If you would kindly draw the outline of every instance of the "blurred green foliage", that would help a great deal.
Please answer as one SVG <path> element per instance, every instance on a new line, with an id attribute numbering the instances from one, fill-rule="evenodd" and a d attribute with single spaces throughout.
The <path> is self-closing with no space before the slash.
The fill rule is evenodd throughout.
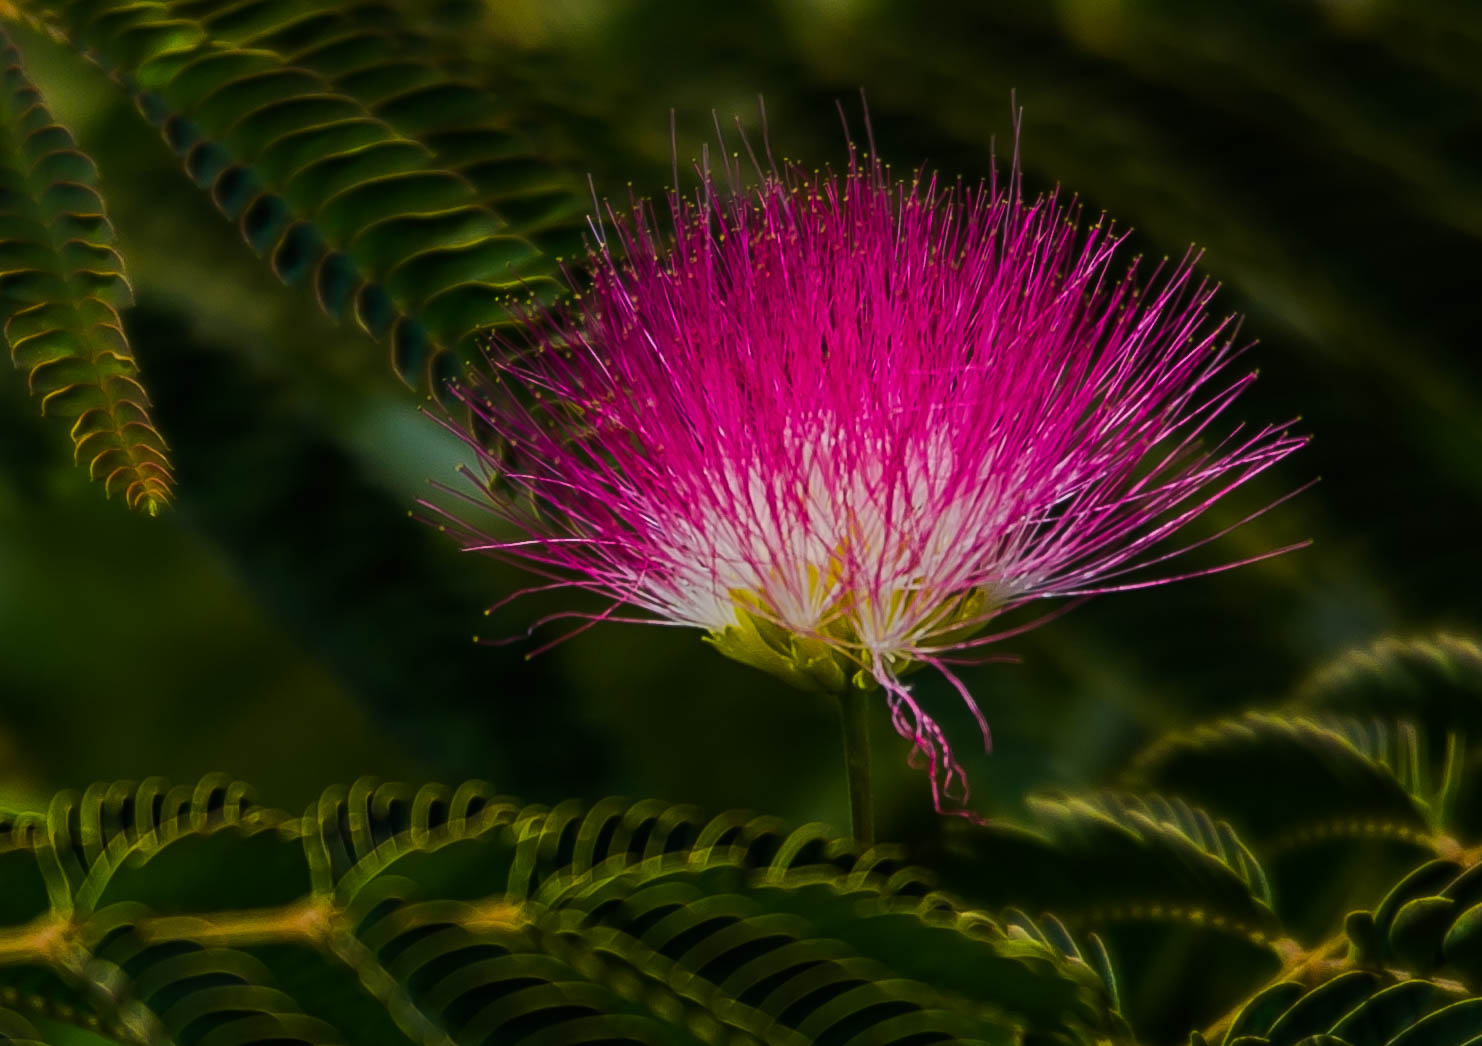
<path id="1" fill-rule="evenodd" d="M 710 5 L 667 0 L 410 0 L 403 6 L 449 71 L 486 91 L 550 164 L 615 199 L 660 192 L 673 179 L 668 113 L 675 112 L 681 166 L 714 136 L 711 114 L 755 128 L 762 94 L 776 151 L 812 167 L 844 157 L 840 99 L 858 136 L 857 89 L 865 89 L 878 148 L 899 171 L 922 163 L 975 180 L 1013 148 L 1011 92 L 1025 111 L 1018 149 L 1033 189 L 1058 184 L 1134 229 L 1133 249 L 1157 258 L 1199 243 L 1226 308 L 1243 313 L 1262 377 L 1238 408 L 1252 422 L 1300 414 L 1316 442 L 1207 521 L 1212 530 L 1320 474 L 1316 489 L 1188 559 L 1191 569 L 1310 537 L 1312 548 L 1224 575 L 1096 601 L 1005 645 L 1022 663 L 985 665 L 964 674 L 994 728 L 992 756 L 958 746 L 984 813 L 1013 815 L 1031 792 L 1096 783 L 1154 736 L 1282 692 L 1313 662 L 1381 634 L 1482 620 L 1482 363 L 1476 350 L 1482 225 L 1482 10 L 1463 0 L 1047 0 L 1043 2 L 796 0 Z M 536 801 L 619 793 L 843 823 L 847 810 L 833 709 L 727 660 L 678 630 L 598 627 L 528 661 L 529 642 L 477 647 L 469 636 L 513 637 L 563 601 L 531 595 L 485 620 L 480 611 L 527 582 L 514 570 L 465 556 L 406 513 L 429 477 L 449 478 L 461 451 L 424 419 L 370 338 L 321 314 L 308 290 L 281 287 L 115 84 L 62 43 L 16 28 L 29 75 L 96 164 L 138 300 L 124 322 L 176 467 L 176 504 L 153 521 L 124 511 L 72 469 L 65 431 L 42 421 L 17 375 L 0 381 L 0 806 L 27 808 L 54 790 L 100 778 L 227 772 L 254 780 L 268 804 L 299 810 L 328 779 L 481 777 Z M 923 782 L 880 715 L 876 737 L 882 836 L 926 839 L 936 832 Z M 918 691 L 951 737 L 975 736 L 950 687 L 923 676 Z"/>
<path id="2" fill-rule="evenodd" d="M 852 842 L 827 826 L 652 800 L 524 803 L 481 781 L 417 786 L 368 778 L 326 788 L 300 815 L 259 804 L 250 785 L 216 773 L 190 785 L 153 777 L 57 793 L 43 813 L 0 809 L 0 1034 L 30 1042 L 36 1017 L 59 1045 L 79 1026 L 124 1042 L 548 1042 L 741 1044 L 995 1042 L 1069 1046 L 1131 1042 L 1291 1046 L 1314 1034 L 1355 1046 L 1464 1046 L 1482 1034 L 1482 854 L 1454 798 L 1471 787 L 1482 748 L 1467 727 L 1482 703 L 1482 644 L 1445 634 L 1355 650 L 1315 673 L 1290 705 L 1218 719 L 1158 736 L 1121 771 L 1118 788 L 1032 795 L 1018 822 L 940 819 L 910 847 Z"/>

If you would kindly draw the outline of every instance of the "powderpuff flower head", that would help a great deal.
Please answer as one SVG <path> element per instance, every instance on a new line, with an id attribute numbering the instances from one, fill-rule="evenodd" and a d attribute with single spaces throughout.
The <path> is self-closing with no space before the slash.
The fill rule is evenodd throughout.
<path id="1" fill-rule="evenodd" d="M 1017 171 L 977 186 L 892 178 L 884 167 L 853 154 L 844 172 L 765 172 L 754 189 L 704 173 L 695 196 L 669 195 L 666 221 L 643 202 L 595 227 L 583 292 L 569 305 L 531 312 L 519 344 L 501 338 L 457 394 L 471 410 L 468 423 L 446 420 L 479 455 L 475 513 L 445 511 L 464 546 L 519 561 L 561 586 L 585 588 L 612 602 L 603 615 L 697 628 L 720 652 L 815 692 L 878 692 L 918 763 L 928 766 L 936 809 L 963 806 L 968 788 L 948 740 L 914 695 L 907 674 L 925 665 L 950 679 L 989 737 L 981 714 L 951 668 L 997 638 L 989 622 L 1032 601 L 1094 595 L 1176 579 L 1163 566 L 1191 544 L 1164 541 L 1305 441 L 1273 426 L 1250 429 L 1223 419 L 1254 374 L 1232 372 L 1234 322 L 1210 319 L 1211 284 L 1196 277 L 1191 256 L 1142 278 L 1114 262 L 1124 236 L 1103 219 L 1083 229 L 1078 210 L 1055 195 L 1024 201 Z M 468 521 L 492 511 L 510 528 Z"/>

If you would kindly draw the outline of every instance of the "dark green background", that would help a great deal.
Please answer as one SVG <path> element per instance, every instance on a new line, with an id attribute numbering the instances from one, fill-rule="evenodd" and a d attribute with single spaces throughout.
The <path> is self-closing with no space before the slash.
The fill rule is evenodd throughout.
<path id="1" fill-rule="evenodd" d="M 662 191 L 670 171 L 669 110 L 676 110 L 682 162 L 712 136 L 710 110 L 754 124 L 761 92 L 778 151 L 813 167 L 845 156 L 836 99 L 854 114 L 864 86 L 881 150 L 900 172 L 923 163 L 976 180 L 1011 138 L 1011 89 L 1023 107 L 1022 160 L 1034 188 L 1056 183 L 1136 229 L 1132 247 L 1154 257 L 1202 245 L 1224 309 L 1244 313 L 1262 378 L 1235 410 L 1253 423 L 1299 415 L 1317 440 L 1196 530 L 1200 534 L 1320 475 L 1318 487 L 1189 561 L 1203 567 L 1310 536 L 1312 548 L 1232 573 L 1099 600 L 1002 648 L 1023 659 L 966 673 L 995 730 L 995 754 L 975 753 L 972 725 L 945 683 L 920 675 L 919 692 L 957 740 L 985 812 L 1013 811 L 1029 790 L 1098 781 L 1149 736 L 1172 726 L 1279 697 L 1309 664 L 1380 634 L 1476 623 L 1482 447 L 1478 301 L 1482 266 L 1482 8 L 1407 0 L 916 2 L 822 0 L 722 5 L 631 0 L 505 0 L 451 5 L 433 20 L 454 67 L 498 89 L 552 155 L 614 197 Z M 481 610 L 523 583 L 518 572 L 467 556 L 407 513 L 429 477 L 449 477 L 460 453 L 389 374 L 381 348 L 322 317 L 305 294 L 280 288 L 111 83 L 60 45 L 18 34 L 31 74 L 98 164 L 139 301 L 127 324 L 179 471 L 179 504 L 158 520 L 132 515 L 69 466 L 65 429 L 39 419 L 18 375 L 0 382 L 0 805 L 23 805 L 99 778 L 229 772 L 254 780 L 268 803 L 297 807 L 335 779 L 483 777 L 532 800 L 625 793 L 842 823 L 846 811 L 833 709 L 715 654 L 690 632 L 602 626 L 528 662 L 529 643 L 476 647 L 470 635 L 511 636 L 561 602 L 536 596 L 484 620 Z M 880 713 L 876 733 L 886 834 L 915 834 L 931 816 L 926 784 Z"/>

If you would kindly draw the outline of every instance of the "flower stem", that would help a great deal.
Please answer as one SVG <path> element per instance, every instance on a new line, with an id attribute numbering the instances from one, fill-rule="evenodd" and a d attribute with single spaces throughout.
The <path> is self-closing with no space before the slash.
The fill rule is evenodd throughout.
<path id="1" fill-rule="evenodd" d="M 868 695 L 853 687 L 846 687 L 840 697 L 845 763 L 850 801 L 851 821 L 851 834 L 855 840 L 866 845 L 874 844 L 874 813 L 870 771 L 870 756 L 868 738 Z"/>

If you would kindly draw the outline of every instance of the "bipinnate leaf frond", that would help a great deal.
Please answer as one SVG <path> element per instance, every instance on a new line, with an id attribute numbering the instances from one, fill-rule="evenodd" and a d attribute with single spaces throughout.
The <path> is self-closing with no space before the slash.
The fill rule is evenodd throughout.
<path id="1" fill-rule="evenodd" d="M 1196 1039 L 1224 1046 L 1296 1043 L 1313 1035 L 1350 1044 L 1371 1043 L 1393 1046 L 1456 1046 L 1482 1038 L 1482 917 L 1482 868 L 1470 854 L 1466 862 L 1441 858 L 1421 865 L 1402 877 L 1374 907 L 1350 913 L 1342 932 L 1312 949 L 1293 953 L 1281 975 Z"/>
<path id="2" fill-rule="evenodd" d="M 214 775 L 193 786 L 119 782 L 57 797 L 46 817 L 10 816 L 4 859 L 31 863 L 43 890 L 0 926 L 0 987 L 35 1012 L 65 1013 L 122 1041 L 424 1044 L 464 1042 L 751 1043 L 1108 1042 L 1127 1040 L 1106 951 L 1051 920 L 997 919 L 954 900 L 889 846 L 862 849 L 819 824 L 789 830 L 774 819 L 739 813 L 706 819 L 692 808 L 651 802 L 529 806 L 479 783 L 415 788 L 369 781 L 330 789 L 300 818 L 260 807 L 243 783 Z"/>
<path id="3" fill-rule="evenodd" d="M 1030 796 L 1028 826 L 998 823 L 962 829 L 953 835 L 954 850 L 961 860 L 947 859 L 943 867 L 950 887 L 988 906 L 1011 905 L 1052 912 L 1072 926 L 1094 928 L 1129 922 L 1192 926 L 1258 940 L 1280 931 L 1264 870 L 1252 852 L 1229 825 L 1182 800 L 1160 795 L 1104 791 Z"/>
<path id="4" fill-rule="evenodd" d="M 410 13 L 421 8 L 376 0 L 276 0 L 253 5 L 249 17 L 209 0 L 177 0 L 171 7 L 177 14 L 198 19 L 214 39 L 241 48 L 269 48 L 290 55 L 294 62 L 323 74 L 340 92 L 359 100 L 401 134 L 430 148 L 438 165 L 466 179 L 476 189 L 477 198 L 548 255 L 570 254 L 581 249 L 591 200 L 584 184 L 543 157 L 523 130 L 511 100 L 445 71 L 433 57 L 440 49 Z"/>
<path id="5" fill-rule="evenodd" d="M 1228 821 L 1265 867 L 1279 915 L 1298 939 L 1314 940 L 1338 927 L 1347 910 L 1364 903 L 1405 870 L 1453 844 L 1435 832 L 1425 800 L 1412 792 L 1393 766 L 1359 748 L 1340 730 L 1313 719 L 1259 711 L 1162 736 L 1135 759 L 1128 772 L 1128 782 L 1185 798 Z"/>
<path id="6" fill-rule="evenodd" d="M 1390 833 L 1405 839 L 1428 831 L 1421 806 L 1389 767 L 1359 750 L 1344 734 L 1314 719 L 1256 711 L 1164 735 L 1136 757 L 1129 770 L 1129 779 L 1144 779 L 1231 817 L 1244 839 L 1262 849 L 1296 843 L 1296 835 L 1315 830 L 1322 821 L 1332 821 L 1335 833 L 1350 829 L 1361 834 Z M 1278 808 L 1266 801 L 1270 791 L 1292 796 L 1296 808 Z M 1364 815 L 1378 820 L 1373 826 L 1346 823 Z"/>
<path id="7" fill-rule="evenodd" d="M 1030 799 L 1031 810 L 1044 822 L 1090 822 L 1098 814 L 1143 840 L 1148 851 L 1164 848 L 1176 852 L 1195 851 L 1211 863 L 1203 878 L 1223 880 L 1232 875 L 1244 885 L 1244 890 L 1232 891 L 1242 904 L 1247 896 L 1268 909 L 1271 902 L 1270 888 L 1259 862 L 1226 821 L 1215 821 L 1206 812 L 1177 797 L 1170 798 L 1155 793 L 1139 794 L 1104 790 L 1096 793 L 1052 799 Z M 1252 923 L 1264 923 L 1270 914 L 1255 909 Z M 1062 828 L 1057 834 L 1064 836 L 1070 833 Z"/>
<path id="8" fill-rule="evenodd" d="M 1220 1046 L 1293 1046 L 1300 1042 L 1354 1046 L 1461 1046 L 1482 1035 L 1482 999 L 1469 998 L 1454 985 L 1364 970 L 1346 970 L 1310 988 L 1299 982 L 1285 980 L 1262 991 L 1235 1015 L 1224 1032 L 1210 1040 L 1196 1034 L 1195 1043 L 1212 1042 Z"/>
<path id="9" fill-rule="evenodd" d="M 1295 689 L 1290 708 L 1307 715 L 1344 718 L 1359 723 L 1376 744 L 1389 746 L 1402 770 L 1415 775 L 1416 783 L 1425 789 L 1434 824 L 1457 834 L 1472 836 L 1482 829 L 1482 800 L 1460 785 L 1482 765 L 1482 649 L 1476 637 L 1448 632 L 1387 638 L 1348 652 L 1313 671 Z"/>
<path id="10" fill-rule="evenodd" d="M 1316 1036 L 1325 1041 L 1402 1046 L 1459 1046 L 1482 1037 L 1482 938 L 1482 866 L 1439 858 L 1419 866 L 1400 879 L 1373 908 L 1350 912 L 1342 932 L 1310 949 L 1289 951 L 1282 973 L 1193 1041 L 1217 1046 L 1291 1044 Z"/>
<path id="11" fill-rule="evenodd" d="M 1207 1026 L 1194 1043 L 1249 1046 L 1276 1044 L 1458 1044 L 1482 1037 L 1482 935 L 1482 883 L 1476 850 L 1457 840 L 1473 838 L 1465 782 L 1479 756 L 1466 742 L 1476 710 L 1474 640 L 1442 634 L 1428 639 L 1386 640 L 1341 658 L 1308 678 L 1295 702 L 1282 710 L 1251 712 L 1161 736 L 1134 759 L 1123 780 L 1169 797 L 1155 803 L 1112 795 L 1096 805 L 1116 821 L 1147 816 L 1221 855 L 1233 867 L 1263 870 L 1244 877 L 1277 912 L 1284 935 L 1270 942 L 1279 966 L 1232 1007 L 1189 1012 L 1190 1023 Z M 1136 984 L 1149 967 L 1138 950 L 1119 951 L 1107 930 L 1123 982 Z M 1231 830 L 1239 846 L 1212 847 L 1200 808 Z M 1169 1030 L 1133 999 L 1123 1003 L 1139 1032 Z M 1230 984 L 1238 982 L 1224 962 L 1215 965 Z M 1159 1007 L 1177 1008 L 1167 993 L 1159 993 Z M 1209 1026 L 1208 1014 L 1226 1013 Z"/>
<path id="12" fill-rule="evenodd" d="M 1104 948 L 1115 961 L 1122 1009 L 1141 1035 L 1181 1035 L 1204 1014 L 1220 1012 L 1279 970 L 1286 931 L 1276 915 L 1266 873 L 1251 848 L 1224 822 L 1183 800 L 1160 795 L 1103 791 L 1030 797 L 1027 824 L 994 823 L 957 829 L 946 852 L 930 860 L 948 889 L 1016 922 L 1022 912 L 1048 931 L 1062 925 L 1082 942 Z"/>
<path id="13" fill-rule="evenodd" d="M 1294 689 L 1293 702 L 1297 707 L 1366 719 L 1373 717 L 1420 722 L 1428 731 L 1482 734 L 1482 646 L 1475 637 L 1447 632 L 1405 637 L 1388 637 L 1350 651 L 1314 670 Z"/>
<path id="14" fill-rule="evenodd" d="M 285 283 L 309 285 L 327 314 L 350 318 L 372 338 L 389 341 L 393 369 L 412 385 L 437 390 L 461 369 L 450 349 L 468 351 L 481 331 L 515 321 L 514 302 L 558 294 L 554 260 L 533 242 L 570 244 L 582 208 L 576 186 L 541 162 L 487 91 L 454 80 L 419 55 L 390 6 L 289 1 L 239 4 L 63 0 L 24 8 L 39 22 L 99 62 L 127 90 L 183 162 L 187 173 Z"/>
<path id="15" fill-rule="evenodd" d="M 169 501 L 173 482 L 166 444 L 150 418 L 149 402 L 118 311 L 132 303 L 131 291 L 98 188 L 96 168 L 67 130 L 54 121 L 39 92 L 24 75 L 19 52 L 0 30 L 0 264 L 0 317 L 10 355 L 46 415 L 70 420 L 74 457 L 110 495 L 119 494 L 130 507 L 154 514 Z"/>

